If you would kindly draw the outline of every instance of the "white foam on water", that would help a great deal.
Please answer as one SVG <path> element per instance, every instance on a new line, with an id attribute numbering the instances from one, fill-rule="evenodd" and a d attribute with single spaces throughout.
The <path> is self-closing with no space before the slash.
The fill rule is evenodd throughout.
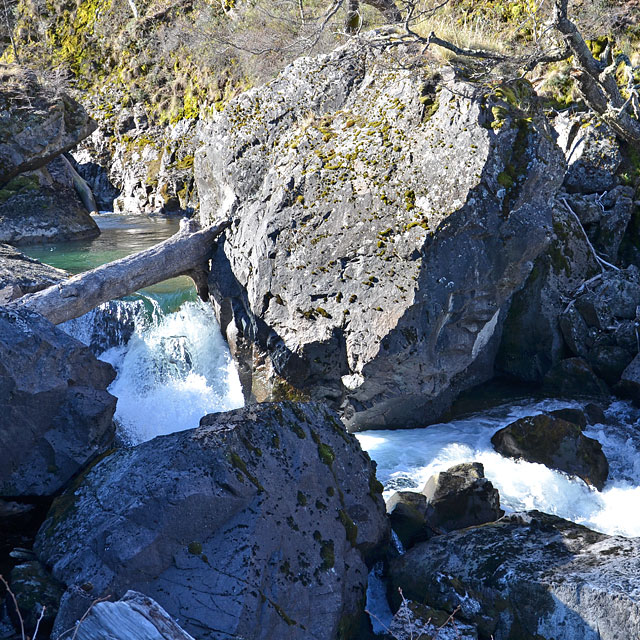
<path id="1" fill-rule="evenodd" d="M 607 411 L 607 424 L 591 426 L 584 434 L 599 441 L 610 463 L 609 479 L 602 492 L 589 487 L 580 479 L 549 469 L 543 465 L 505 458 L 494 451 L 490 439 L 497 430 L 521 417 L 577 404 L 563 401 L 547 400 L 504 406 L 472 416 L 420 429 L 362 432 L 356 435 L 362 446 L 378 464 L 377 475 L 386 488 L 385 499 L 397 489 L 421 490 L 429 477 L 458 463 L 476 461 L 483 463 L 486 475 L 500 492 L 501 506 L 508 511 L 536 509 L 568 519 L 604 533 L 624 535 L 629 537 L 640 536 L 640 435 L 637 431 L 638 412 L 625 402 L 614 402 Z"/>
<path id="2" fill-rule="evenodd" d="M 176 312 L 165 315 L 156 307 L 150 317 L 141 315 L 136 321 L 136 330 L 126 345 L 109 349 L 100 357 L 114 366 L 118 375 L 108 390 L 118 398 L 115 416 L 121 437 L 129 444 L 135 445 L 157 436 L 197 427 L 201 417 L 208 413 L 226 411 L 243 406 L 244 401 L 238 374 L 211 307 L 200 301 L 190 301 L 184 303 Z"/>

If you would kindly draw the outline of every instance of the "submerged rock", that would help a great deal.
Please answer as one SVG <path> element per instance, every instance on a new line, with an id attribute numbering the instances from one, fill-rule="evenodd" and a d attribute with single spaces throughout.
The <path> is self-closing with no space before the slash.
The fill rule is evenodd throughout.
<path id="1" fill-rule="evenodd" d="M 522 120 L 509 103 L 443 70 L 441 81 L 409 62 L 418 49 L 399 50 L 409 63 L 402 68 L 384 52 L 371 53 L 353 43 L 324 56 L 298 59 L 270 83 L 234 98 L 220 115 L 200 129 L 204 145 L 195 157 L 203 223 L 225 215 L 235 222 L 215 251 L 210 288 L 216 298 L 218 316 L 234 352 L 248 370 L 245 389 L 257 399 L 274 396 L 281 378 L 302 391 L 340 407 L 350 428 L 423 425 L 436 419 L 461 390 L 490 378 L 501 323 L 510 297 L 523 284 L 537 255 L 546 247 L 551 224 L 550 200 L 564 177 L 564 159 L 542 119 Z"/>
<path id="2" fill-rule="evenodd" d="M 93 458 L 106 450 L 114 438 L 113 414 L 117 400 L 105 390 L 116 375 L 111 365 L 97 360 L 89 349 L 33 312 L 0 309 L 0 496 L 45 496 L 55 494 Z"/>
<path id="3" fill-rule="evenodd" d="M 206 416 L 197 429 L 160 437 L 133 448 L 117 450 L 90 469 L 71 490 L 56 500 L 38 535 L 35 548 L 56 577 L 68 587 L 55 627 L 58 631 L 68 628 L 83 614 L 87 599 L 76 597 L 76 585 L 92 584 L 91 598 L 109 593 L 118 598 L 130 589 L 141 590 L 154 599 L 192 635 L 202 640 L 227 636 L 251 638 L 345 638 L 361 625 L 368 571 L 365 562 L 388 535 L 388 523 L 373 464 L 332 413 L 320 406 L 285 403 L 256 405 L 236 411 Z"/>
<path id="4" fill-rule="evenodd" d="M 640 540 L 604 535 L 560 518 L 535 512 L 505 516 L 498 522 L 451 533 L 418 545 L 390 564 L 390 594 L 397 600 L 397 589 L 402 588 L 405 598 L 450 612 L 460 605 L 456 618 L 477 625 L 481 637 L 493 637 L 497 640 L 517 639 L 610 640 L 626 640 L 640 636 Z"/>
<path id="5" fill-rule="evenodd" d="M 491 440 L 494 447 L 500 454 L 514 458 L 521 458 L 530 462 L 536 462 L 581 478 L 601 491 L 607 479 L 609 468 L 608 462 L 598 441 L 583 435 L 579 425 L 551 415 L 541 414 L 536 416 L 522 418 L 495 433 Z"/>

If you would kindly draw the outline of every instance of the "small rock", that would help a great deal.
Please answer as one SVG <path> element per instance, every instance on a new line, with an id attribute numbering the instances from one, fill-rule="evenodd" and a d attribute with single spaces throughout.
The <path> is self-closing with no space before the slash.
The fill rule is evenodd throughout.
<path id="1" fill-rule="evenodd" d="M 543 464 L 550 468 L 580 477 L 588 484 L 601 490 L 607 480 L 609 465 L 599 442 L 583 435 L 578 425 L 550 415 L 540 414 L 536 416 L 522 418 L 495 433 L 491 440 L 496 451 L 505 456 Z"/>
<path id="2" fill-rule="evenodd" d="M 86 618 L 76 626 L 76 631 L 73 635 L 76 640 L 95 640 L 99 638 L 108 638 L 112 640 L 193 640 L 192 636 L 185 632 L 158 603 L 138 592 L 129 590 L 118 602 L 101 602 L 91 607 Z"/>
<path id="3" fill-rule="evenodd" d="M 421 492 L 426 496 L 429 507 L 428 519 L 431 526 L 448 531 L 467 527 L 497 520 L 505 513 L 500 507 L 500 500 L 498 491 L 484 475 L 484 466 L 480 463 L 474 462 L 461 464 L 431 476 Z"/>
<path id="4" fill-rule="evenodd" d="M 426 496 L 420 493 L 409 491 L 398 491 L 392 495 L 386 503 L 387 511 L 389 515 L 391 526 L 405 549 L 409 548 L 418 542 L 427 540 L 434 531 L 428 527 L 427 513 L 428 509 Z"/>
<path id="5" fill-rule="evenodd" d="M 584 408 L 584 412 L 589 424 L 591 425 L 598 424 L 602 424 L 606 423 L 606 417 L 603 409 L 599 405 L 592 403 L 587 403 Z"/>

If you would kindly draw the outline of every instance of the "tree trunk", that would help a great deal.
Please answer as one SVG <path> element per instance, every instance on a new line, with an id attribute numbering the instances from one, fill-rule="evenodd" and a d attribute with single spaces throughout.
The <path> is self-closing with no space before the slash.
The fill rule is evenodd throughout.
<path id="1" fill-rule="evenodd" d="M 110 300 L 128 295 L 140 289 L 179 275 L 189 275 L 195 281 L 200 297 L 207 297 L 205 273 L 208 269 L 208 261 L 211 253 L 213 241 L 230 225 L 229 221 L 199 231 L 194 221 L 182 222 L 179 232 L 158 245 L 78 275 L 33 294 L 24 296 L 10 305 L 39 313 L 53 323 L 58 324 L 80 316 L 101 304 Z"/>

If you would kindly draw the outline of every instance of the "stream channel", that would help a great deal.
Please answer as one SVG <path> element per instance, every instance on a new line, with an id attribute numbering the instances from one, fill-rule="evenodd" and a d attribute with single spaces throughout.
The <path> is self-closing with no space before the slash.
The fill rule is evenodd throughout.
<path id="1" fill-rule="evenodd" d="M 482 461 L 486 475 L 499 490 L 503 509 L 509 511 L 536 509 L 563 517 L 605 533 L 634 537 L 640 535 L 640 411 L 626 402 L 614 401 L 606 408 L 606 423 L 588 427 L 585 434 L 600 441 L 610 464 L 609 479 L 601 492 L 587 486 L 582 480 L 551 470 L 542 465 L 507 459 L 494 452 L 489 438 L 499 429 L 519 418 L 552 409 L 581 406 L 577 402 L 521 397 L 423 429 L 358 432 L 358 440 L 378 464 L 378 477 L 385 487 L 385 498 L 398 489 L 420 490 L 430 475 L 463 461 Z M 120 441 L 129 446 L 160 435 L 197 426 L 201 416 L 211 412 L 231 410 L 244 404 L 236 369 L 210 307 L 198 300 L 189 278 L 172 279 L 123 300 L 61 326 L 64 330 L 92 346 L 101 359 L 111 362 L 119 374 L 109 389 L 118 399 L 116 415 Z M 179 221 L 175 218 L 102 214 L 96 217 L 103 234 L 95 240 L 27 249 L 28 253 L 44 262 L 77 273 L 159 242 L 177 231 Z M 104 321 L 110 315 L 116 322 Z"/>

